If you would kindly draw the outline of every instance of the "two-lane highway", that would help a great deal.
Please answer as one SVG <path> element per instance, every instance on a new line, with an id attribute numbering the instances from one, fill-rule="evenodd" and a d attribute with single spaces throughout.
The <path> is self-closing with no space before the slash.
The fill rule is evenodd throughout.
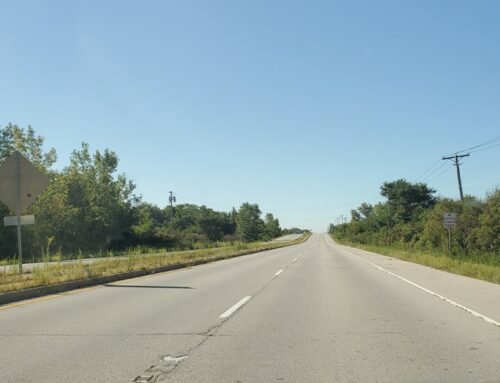
<path id="1" fill-rule="evenodd" d="M 313 235 L 306 243 L 186 269 L 73 292 L 27 303 L 0 307 L 0 382 L 225 382 L 467 382 L 494 381 L 500 374 L 500 286 L 450 274 L 335 244 L 325 235 Z"/>

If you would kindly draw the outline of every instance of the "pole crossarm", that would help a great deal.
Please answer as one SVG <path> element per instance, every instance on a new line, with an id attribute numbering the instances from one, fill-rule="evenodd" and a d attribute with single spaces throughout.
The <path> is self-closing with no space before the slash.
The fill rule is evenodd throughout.
<path id="1" fill-rule="evenodd" d="M 463 158 L 461 157 L 466 157 L 470 156 L 470 153 L 469 153 L 462 155 L 458 155 L 456 154 L 452 156 L 442 157 L 443 161 L 444 160 L 452 159 L 453 160 L 457 158 L 458 159 Z"/>

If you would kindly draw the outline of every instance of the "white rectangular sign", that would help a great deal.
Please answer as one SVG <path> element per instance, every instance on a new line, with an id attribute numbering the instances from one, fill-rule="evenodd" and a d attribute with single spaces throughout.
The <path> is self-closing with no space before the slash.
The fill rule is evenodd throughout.
<path id="1" fill-rule="evenodd" d="M 20 225 L 27 225 L 34 224 L 35 222 L 35 216 L 33 215 L 27 215 L 23 216 L 20 216 Z M 7 216 L 9 217 L 4 217 L 4 225 L 7 226 L 16 226 L 18 223 L 18 217 L 16 216 Z"/>
<path id="2" fill-rule="evenodd" d="M 445 228 L 446 229 L 450 229 L 455 227 L 457 223 L 457 218 L 456 213 L 444 213 L 443 216 L 443 224 Z"/>

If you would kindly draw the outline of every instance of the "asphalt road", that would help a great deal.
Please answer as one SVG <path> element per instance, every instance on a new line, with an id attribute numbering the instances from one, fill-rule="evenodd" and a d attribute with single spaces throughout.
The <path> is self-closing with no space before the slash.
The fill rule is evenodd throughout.
<path id="1" fill-rule="evenodd" d="M 327 236 L 313 235 L 306 243 L 163 274 L 133 279 L 112 284 L 0 307 L 0 383 L 40 382 L 175 382 L 500 382 L 500 286 L 442 272 L 363 251 L 336 245 Z"/>
<path id="2" fill-rule="evenodd" d="M 287 234 L 289 235 L 282 236 L 275 239 L 272 241 L 274 242 L 291 241 L 299 239 L 302 235 L 303 234 Z"/>

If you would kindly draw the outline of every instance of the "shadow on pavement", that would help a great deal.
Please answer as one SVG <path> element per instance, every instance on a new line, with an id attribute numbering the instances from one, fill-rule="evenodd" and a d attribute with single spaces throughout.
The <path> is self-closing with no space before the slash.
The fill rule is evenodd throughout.
<path id="1" fill-rule="evenodd" d="M 194 289 L 193 287 L 185 286 L 167 286 L 147 285 L 122 285 L 106 284 L 103 286 L 108 287 L 131 288 L 150 288 L 171 289 Z"/>

